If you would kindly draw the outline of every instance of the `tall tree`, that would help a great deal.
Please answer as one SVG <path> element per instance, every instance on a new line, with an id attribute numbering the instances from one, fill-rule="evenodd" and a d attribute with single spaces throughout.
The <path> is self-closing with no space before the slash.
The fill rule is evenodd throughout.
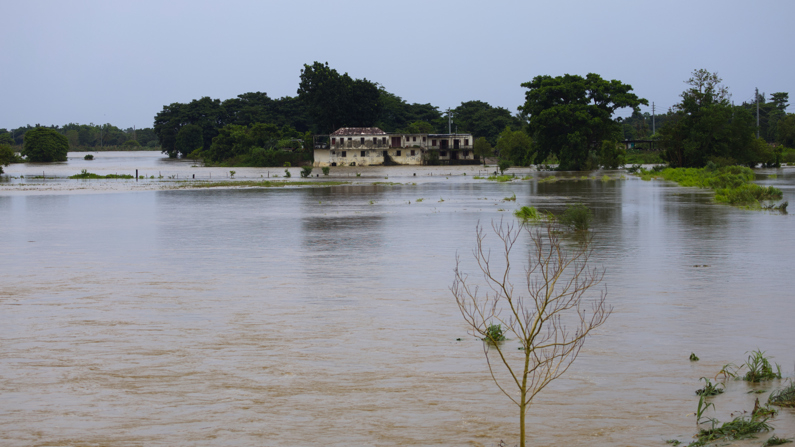
<path id="1" fill-rule="evenodd" d="M 318 130 L 330 133 L 340 127 L 370 127 L 375 124 L 380 114 L 382 106 L 378 87 L 366 79 L 352 79 L 347 73 L 340 75 L 336 70 L 329 67 L 328 63 L 323 64 L 315 62 L 311 66 L 305 64 L 301 71 L 299 87 L 297 92 L 300 99 L 305 102 Z"/>
<path id="2" fill-rule="evenodd" d="M 665 151 L 662 157 L 674 167 L 702 167 L 711 159 L 718 157 L 730 163 L 739 163 L 753 166 L 758 160 L 751 144 L 754 138 L 755 127 L 750 111 L 741 106 L 733 107 L 729 102 L 729 93 L 717 73 L 711 73 L 704 69 L 694 70 L 692 77 L 685 82 L 689 87 L 681 95 L 682 101 L 674 107 L 674 117 L 666 123 L 660 131 L 660 138 Z"/>
<path id="3" fill-rule="evenodd" d="M 35 162 L 43 162 L 66 161 L 69 144 L 66 137 L 53 129 L 42 127 L 37 127 L 25 133 L 25 139 L 23 149 L 21 154 L 26 157 L 28 161 Z"/>
<path id="4" fill-rule="evenodd" d="M 621 127 L 612 117 L 617 109 L 628 107 L 638 112 L 640 104 L 649 104 L 646 100 L 631 93 L 632 87 L 619 81 L 602 79 L 599 75 L 591 73 L 584 78 L 578 75 L 566 75 L 555 77 L 545 75 L 536 77 L 531 81 L 521 85 L 529 90 L 525 94 L 525 104 L 519 108 L 524 115 L 529 116 L 529 130 L 538 148 L 537 159 L 544 160 L 551 154 L 555 154 L 560 161 L 559 170 L 578 170 L 586 166 L 590 153 L 598 151 L 603 140 L 617 140 L 621 134 Z"/>
<path id="5" fill-rule="evenodd" d="M 482 101 L 468 101 L 462 103 L 453 110 L 455 123 L 459 132 L 466 133 L 470 133 L 478 137 L 485 137 L 491 145 L 495 145 L 500 134 L 506 127 L 510 127 L 515 130 L 522 129 L 522 123 L 520 119 L 512 115 L 509 110 L 499 107 L 494 107 L 487 103 Z"/>

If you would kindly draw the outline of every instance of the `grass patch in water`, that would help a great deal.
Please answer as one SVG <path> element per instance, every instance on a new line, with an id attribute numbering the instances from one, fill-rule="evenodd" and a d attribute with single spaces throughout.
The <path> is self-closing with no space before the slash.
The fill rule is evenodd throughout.
<path id="1" fill-rule="evenodd" d="M 100 175 L 93 173 L 88 172 L 85 169 L 79 174 L 74 175 L 67 178 L 74 179 L 131 179 L 135 177 L 133 175 L 129 175 L 121 174 L 123 175 L 116 174 Z"/>
<path id="2" fill-rule="evenodd" d="M 769 438 L 766 442 L 761 445 L 764 447 L 780 445 L 793 442 L 794 441 L 790 438 L 780 438 L 776 436 L 772 436 L 774 437 Z"/>
<path id="3" fill-rule="evenodd" d="M 179 188 L 203 188 L 226 187 L 257 187 L 270 188 L 292 186 L 335 186 L 347 184 L 351 182 L 331 181 L 322 182 L 300 181 L 289 181 L 250 180 L 246 181 L 229 181 L 203 182 L 194 181 L 182 183 Z"/>
<path id="4" fill-rule="evenodd" d="M 514 192 L 513 195 L 510 197 L 506 197 L 502 200 L 507 201 L 516 201 L 516 196 Z"/>
<path id="5" fill-rule="evenodd" d="M 514 215 L 518 218 L 525 221 L 535 220 L 539 220 L 541 216 L 535 207 L 527 206 L 522 206 L 519 210 L 515 211 Z"/>
<path id="6" fill-rule="evenodd" d="M 689 447 L 703 446 L 708 443 L 720 440 L 724 441 L 728 441 L 751 438 L 758 433 L 770 431 L 773 428 L 767 423 L 768 417 L 758 418 L 755 415 L 750 417 L 738 417 L 731 421 L 718 426 L 719 421 L 712 419 L 712 427 L 708 429 L 701 429 L 697 435 L 697 440 L 689 444 Z"/>
<path id="7" fill-rule="evenodd" d="M 590 227 L 593 216 L 591 210 L 583 204 L 579 203 L 568 206 L 564 212 L 564 213 L 557 217 L 557 221 L 562 225 L 570 228 L 576 231 L 587 231 Z"/>
<path id="8" fill-rule="evenodd" d="M 712 383 L 707 377 L 703 377 L 699 380 L 705 380 L 705 387 L 695 391 L 696 395 L 705 396 L 712 396 L 724 393 L 724 385 L 721 383 Z"/>
<path id="9" fill-rule="evenodd" d="M 644 181 L 658 178 L 673 181 L 682 186 L 703 188 L 715 190 L 715 202 L 724 203 L 736 206 L 743 206 L 753 208 L 762 208 L 761 202 L 782 199 L 782 191 L 772 186 L 766 187 L 751 183 L 756 177 L 750 168 L 738 166 L 730 166 L 716 169 L 704 168 L 668 168 L 658 171 L 641 169 L 636 172 Z"/>
<path id="10" fill-rule="evenodd" d="M 775 364 L 775 370 L 763 351 L 757 350 L 751 352 L 745 365 L 748 369 L 748 371 L 743 378 L 746 381 L 753 382 L 757 382 L 782 378 L 780 365 Z"/>
<path id="11" fill-rule="evenodd" d="M 774 405 L 778 406 L 791 408 L 795 408 L 795 383 L 790 380 L 790 384 L 786 387 L 782 389 L 778 389 L 771 394 L 768 399 L 768 403 Z"/>

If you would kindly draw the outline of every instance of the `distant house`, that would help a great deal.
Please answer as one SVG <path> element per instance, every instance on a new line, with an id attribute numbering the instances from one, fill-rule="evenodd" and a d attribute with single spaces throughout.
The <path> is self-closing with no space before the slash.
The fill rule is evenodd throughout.
<path id="1" fill-rule="evenodd" d="M 344 127 L 328 135 L 316 135 L 314 139 L 314 167 L 333 166 L 366 166 L 390 164 L 413 165 L 425 164 L 437 158 L 443 164 L 475 162 L 473 147 L 473 138 L 471 134 L 417 134 L 387 133 L 376 127 L 362 128 Z"/>

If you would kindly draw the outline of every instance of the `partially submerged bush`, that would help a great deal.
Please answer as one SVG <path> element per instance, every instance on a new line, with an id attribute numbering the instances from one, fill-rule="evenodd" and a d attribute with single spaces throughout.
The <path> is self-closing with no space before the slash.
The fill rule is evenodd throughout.
<path id="1" fill-rule="evenodd" d="M 522 220 L 528 221 L 529 220 L 539 220 L 541 216 L 535 207 L 527 206 L 523 206 L 518 210 L 514 213 L 516 217 Z"/>
<path id="2" fill-rule="evenodd" d="M 506 337 L 504 336 L 504 332 L 500 324 L 490 324 L 487 329 L 487 331 L 483 340 L 491 343 L 495 343 L 505 341 Z"/>
<path id="3" fill-rule="evenodd" d="M 745 365 L 748 369 L 748 371 L 743 378 L 745 381 L 756 382 L 782 378 L 780 365 L 775 364 L 775 371 L 769 360 L 764 356 L 765 352 L 758 350 L 751 352 Z"/>
<path id="4" fill-rule="evenodd" d="M 303 166 L 300 175 L 302 178 L 306 178 L 310 176 L 313 170 L 313 167 L 311 166 Z"/>
<path id="5" fill-rule="evenodd" d="M 583 204 L 579 203 L 567 207 L 563 214 L 557 217 L 558 222 L 562 225 L 570 228 L 576 231 L 587 231 L 590 227 L 593 216 L 591 210 Z"/>
<path id="6" fill-rule="evenodd" d="M 321 168 L 322 171 L 325 176 L 329 175 L 330 169 L 330 167 L 326 166 Z"/>
<path id="7" fill-rule="evenodd" d="M 88 154 L 84 156 L 84 160 L 93 160 L 94 158 L 95 157 L 91 154 Z"/>
<path id="8" fill-rule="evenodd" d="M 790 381 L 789 385 L 783 389 L 779 389 L 770 394 L 768 401 L 770 404 L 783 407 L 795 408 L 795 382 Z"/>

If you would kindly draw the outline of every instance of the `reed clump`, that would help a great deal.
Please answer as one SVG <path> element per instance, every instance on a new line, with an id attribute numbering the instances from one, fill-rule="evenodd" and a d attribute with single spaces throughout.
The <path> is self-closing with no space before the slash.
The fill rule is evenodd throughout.
<path id="1" fill-rule="evenodd" d="M 795 383 L 790 381 L 789 385 L 783 389 L 779 389 L 770 394 L 768 399 L 768 403 L 774 405 L 782 407 L 795 408 Z"/>
<path id="2" fill-rule="evenodd" d="M 637 174 L 644 180 L 650 180 L 655 177 L 676 182 L 681 186 L 711 189 L 715 191 L 715 201 L 732 205 L 756 208 L 762 208 L 762 202 L 781 199 L 783 195 L 781 190 L 772 186 L 765 187 L 752 183 L 755 178 L 754 172 L 749 167 L 735 166 L 729 166 L 718 168 L 713 166 L 704 168 L 668 168 L 657 171 L 641 169 L 637 170 Z"/>

